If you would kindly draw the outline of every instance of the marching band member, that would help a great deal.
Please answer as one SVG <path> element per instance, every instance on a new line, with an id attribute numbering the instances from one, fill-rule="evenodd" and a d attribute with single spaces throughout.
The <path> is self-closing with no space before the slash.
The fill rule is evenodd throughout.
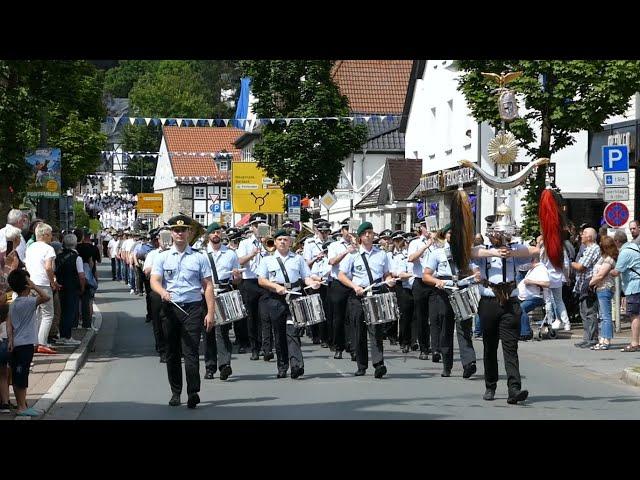
<path id="1" fill-rule="evenodd" d="M 399 231 L 393 233 L 392 239 L 394 243 L 395 250 L 392 257 L 391 269 L 394 277 L 401 281 L 395 285 L 395 289 L 400 312 L 399 327 L 399 342 L 403 353 L 409 353 L 411 345 L 411 329 L 414 313 L 414 303 L 412 293 L 412 287 L 414 275 L 412 274 L 413 266 L 408 260 L 406 244 L 405 238 L 403 232 Z"/>
<path id="2" fill-rule="evenodd" d="M 383 355 L 382 329 L 380 325 L 366 325 L 364 319 L 364 310 L 360 299 L 365 293 L 363 288 L 371 286 L 384 280 L 391 288 L 396 284 L 391 274 L 388 259 L 385 252 L 373 246 L 373 225 L 369 222 L 364 222 L 359 227 L 357 231 L 360 247 L 358 252 L 347 255 L 340 264 L 339 281 L 352 290 L 348 304 L 351 319 L 354 325 L 355 336 L 354 341 L 358 368 L 355 376 L 365 375 L 368 364 L 367 330 L 369 334 L 372 362 L 375 369 L 375 378 L 382 378 L 387 372 Z M 381 293 L 384 287 L 378 287 L 375 293 Z"/>
<path id="3" fill-rule="evenodd" d="M 305 261 L 310 269 L 311 273 L 319 276 L 320 261 L 325 257 L 322 247 L 323 243 L 327 241 L 328 236 L 331 231 L 330 223 L 321 220 L 314 224 L 315 236 L 306 240 L 304 244 L 303 255 Z M 328 348 L 330 341 L 328 335 L 326 321 L 319 324 L 312 325 L 310 329 L 313 343 L 317 344 L 321 343 L 322 348 Z M 326 299 L 327 286 L 323 285 L 321 288 L 322 299 Z"/>
<path id="4" fill-rule="evenodd" d="M 207 235 L 204 254 L 208 259 L 213 274 L 214 290 L 216 294 L 233 290 L 232 285 L 232 276 L 240 276 L 238 258 L 235 252 L 222 244 L 221 232 L 222 226 L 214 221 L 206 230 Z M 204 379 L 213 379 L 218 364 L 220 371 L 220 380 L 226 380 L 232 374 L 231 361 L 232 344 L 229 338 L 229 332 L 231 328 L 231 323 L 219 325 L 205 334 L 205 363 L 206 371 Z"/>
<path id="5" fill-rule="evenodd" d="M 263 244 L 257 236 L 259 224 L 266 222 L 268 218 L 260 214 L 254 214 L 251 218 L 249 224 L 252 233 L 245 239 L 241 241 L 237 251 L 240 266 L 246 269 L 242 274 L 243 280 L 240 289 L 248 314 L 247 323 L 249 340 L 251 351 L 251 360 L 259 360 L 259 354 L 261 347 L 265 355 L 270 354 L 273 359 L 272 350 L 264 350 L 265 346 L 262 345 L 261 334 L 265 329 L 265 325 L 262 325 L 258 307 L 260 298 L 264 292 L 258 283 L 257 273 L 261 263 L 268 254 Z M 270 328 L 266 326 L 268 333 Z"/>
<path id="6" fill-rule="evenodd" d="M 319 288 L 319 278 L 311 274 L 309 267 L 302 257 L 290 251 L 291 239 L 288 231 L 281 229 L 274 234 L 276 250 L 272 256 L 265 257 L 258 267 L 258 284 L 268 292 L 262 297 L 261 302 L 266 307 L 262 310 L 274 326 L 278 374 L 276 378 L 285 378 L 290 364 L 291 366 L 291 378 L 296 379 L 304 374 L 304 363 L 301 348 L 300 337 L 301 329 L 294 325 L 288 305 L 289 290 L 300 292 L 303 283 L 315 289 Z"/>
<path id="7" fill-rule="evenodd" d="M 414 313 L 417 324 L 418 341 L 420 346 L 419 360 L 428 360 L 430 340 L 430 330 L 428 312 L 428 298 L 432 288 L 424 284 L 422 280 L 422 274 L 433 242 L 426 226 L 426 220 L 419 222 L 420 236 L 412 241 L 409 245 L 408 250 L 408 261 L 412 262 L 414 278 L 412 289 L 414 304 Z M 439 353 L 434 352 L 433 357 L 434 363 L 439 361 Z"/>
<path id="8" fill-rule="evenodd" d="M 346 255 L 357 252 L 357 247 L 352 236 L 349 232 L 349 221 L 342 223 L 340 228 L 341 238 L 330 244 L 327 252 L 328 262 L 331 267 L 331 271 L 330 275 L 332 279 L 329 289 L 328 300 L 330 304 L 333 323 L 333 342 L 335 346 L 335 350 L 334 359 L 341 359 L 343 350 L 344 351 L 349 340 L 353 338 L 351 324 L 347 325 L 345 323 L 348 313 L 348 301 L 350 289 L 338 280 L 340 262 L 344 259 Z M 351 356 L 353 361 L 355 361 L 355 350 L 352 350 Z"/>
<path id="9" fill-rule="evenodd" d="M 454 325 L 456 328 L 464 378 L 468 378 L 476 372 L 476 357 L 472 341 L 471 318 L 461 320 L 456 318 L 447 293 L 444 287 L 465 287 L 469 285 L 469 281 L 464 282 L 457 281 L 463 277 L 470 276 L 472 269 L 478 281 L 480 278 L 479 269 L 468 263 L 460 270 L 454 262 L 447 242 L 446 247 L 435 249 L 429 257 L 424 270 L 422 279 L 424 283 L 435 288 L 429 297 L 429 310 L 432 338 L 432 348 L 442 353 L 443 366 L 442 377 L 450 377 L 453 364 L 453 337 Z M 437 238 L 443 245 L 446 241 L 446 237 L 450 235 L 450 223 L 438 232 Z"/>

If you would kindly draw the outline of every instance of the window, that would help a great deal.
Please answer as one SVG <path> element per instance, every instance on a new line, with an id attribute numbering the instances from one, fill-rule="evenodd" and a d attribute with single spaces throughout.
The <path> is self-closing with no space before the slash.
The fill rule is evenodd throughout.
<path id="1" fill-rule="evenodd" d="M 226 187 L 220 187 L 220 195 L 221 199 L 228 199 L 228 188 Z"/>
<path id="2" fill-rule="evenodd" d="M 194 198 L 197 199 L 205 199 L 206 192 L 206 188 L 204 187 L 194 187 Z"/>
<path id="3" fill-rule="evenodd" d="M 227 171 L 228 169 L 228 164 L 227 160 L 221 160 L 219 164 L 219 170 L 222 171 Z"/>
<path id="4" fill-rule="evenodd" d="M 205 214 L 195 214 L 194 216 L 196 221 L 203 225 L 206 223 L 205 220 Z"/>

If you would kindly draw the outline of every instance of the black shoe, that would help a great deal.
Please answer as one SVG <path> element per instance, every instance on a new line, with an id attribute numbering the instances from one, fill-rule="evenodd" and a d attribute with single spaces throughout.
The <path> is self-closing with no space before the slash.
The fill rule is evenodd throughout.
<path id="1" fill-rule="evenodd" d="M 324 342 L 322 342 L 321 345 L 322 348 L 327 348 L 329 347 L 328 343 Z"/>
<path id="2" fill-rule="evenodd" d="M 477 367 L 475 362 L 471 362 L 471 363 L 465 366 L 464 369 L 463 374 L 463 378 L 470 378 L 477 371 Z"/>
<path id="3" fill-rule="evenodd" d="M 195 394 L 190 394 L 188 398 L 187 406 L 189 409 L 193 409 L 197 407 L 195 406 L 200 403 L 200 399 L 198 393 L 193 393 Z"/>
<path id="4" fill-rule="evenodd" d="M 485 394 L 483 395 L 483 399 L 487 401 L 491 401 L 494 400 L 495 394 L 495 390 L 493 389 L 487 388 Z"/>
<path id="5" fill-rule="evenodd" d="M 364 376 L 366 373 L 366 369 L 364 369 L 358 368 L 354 375 L 357 376 Z"/>
<path id="6" fill-rule="evenodd" d="M 259 360 L 259 356 L 258 352 L 252 352 L 250 359 L 251 360 L 256 361 L 254 360 Z"/>
<path id="7" fill-rule="evenodd" d="M 375 372 L 374 374 L 375 378 L 379 379 L 383 377 L 387 372 L 387 369 L 385 365 L 379 365 L 379 366 L 375 368 Z"/>
<path id="8" fill-rule="evenodd" d="M 441 375 L 441 377 L 450 377 L 451 375 L 451 368 L 447 368 L 445 367 L 442 372 Z"/>
<path id="9" fill-rule="evenodd" d="M 422 360 L 428 360 L 429 358 L 428 354 L 425 352 L 421 352 L 419 356 L 419 359 Z"/>
<path id="10" fill-rule="evenodd" d="M 161 354 L 160 357 L 160 363 L 166 363 L 167 361 L 166 354 Z"/>
<path id="11" fill-rule="evenodd" d="M 351 361 L 356 362 L 354 361 L 358 361 L 357 360 L 356 354 L 352 352 L 350 355 L 351 355 Z"/>
<path id="12" fill-rule="evenodd" d="M 335 353 L 333 358 L 336 359 L 342 359 L 342 351 L 337 350 Z"/>
<path id="13" fill-rule="evenodd" d="M 291 373 L 291 377 L 292 379 L 296 379 L 301 376 L 304 375 L 304 368 L 302 367 L 298 368 L 292 368 Z"/>
<path id="14" fill-rule="evenodd" d="M 228 377 L 232 374 L 232 370 L 230 366 L 231 365 L 225 365 L 220 368 L 220 380 L 227 380 Z"/>
<path id="15" fill-rule="evenodd" d="M 241 346 L 241 347 L 238 348 L 238 353 L 241 354 L 242 354 L 246 353 L 246 348 Z"/>
<path id="16" fill-rule="evenodd" d="M 417 351 L 419 349 L 419 345 L 418 343 L 414 343 L 411 347 L 412 352 L 413 351 Z"/>
<path id="17" fill-rule="evenodd" d="M 274 356 L 273 352 L 269 352 L 265 354 L 263 358 L 264 361 L 267 362 L 274 358 Z"/>
<path id="18" fill-rule="evenodd" d="M 180 395 L 181 394 L 173 394 L 169 402 L 169 405 L 172 406 L 178 406 L 181 404 Z"/>
<path id="19" fill-rule="evenodd" d="M 278 379 L 285 378 L 286 378 L 287 374 L 287 372 L 285 371 L 278 371 L 277 376 Z"/>
<path id="20" fill-rule="evenodd" d="M 521 390 L 516 393 L 516 394 L 512 396 L 510 395 L 506 402 L 509 404 L 516 404 L 519 402 L 526 400 L 528 397 L 528 391 L 526 390 Z"/>
<path id="21" fill-rule="evenodd" d="M 437 363 L 439 362 L 441 358 L 441 354 L 438 352 L 434 352 L 432 356 L 432 361 L 433 363 Z"/>
<path id="22" fill-rule="evenodd" d="M 204 379 L 214 379 L 214 373 L 216 373 L 212 370 L 207 370 L 204 376 Z"/>
<path id="23" fill-rule="evenodd" d="M 402 353 L 405 353 L 403 354 L 409 353 L 410 349 L 410 346 L 408 345 L 403 345 L 401 349 Z"/>

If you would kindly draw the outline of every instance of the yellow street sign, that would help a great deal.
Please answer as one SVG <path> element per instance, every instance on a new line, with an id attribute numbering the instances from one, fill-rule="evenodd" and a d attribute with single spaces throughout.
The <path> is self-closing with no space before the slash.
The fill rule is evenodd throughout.
<path id="1" fill-rule="evenodd" d="M 138 213 L 143 214 L 145 213 L 150 214 L 163 214 L 163 194 L 159 193 L 138 193 L 137 199 L 138 197 L 137 209 Z"/>
<path id="2" fill-rule="evenodd" d="M 266 172 L 262 169 L 258 167 L 256 162 L 233 162 L 232 167 L 232 206 L 234 213 L 284 213 L 284 195 L 282 190 L 279 185 L 274 184 L 271 178 L 267 177 Z"/>

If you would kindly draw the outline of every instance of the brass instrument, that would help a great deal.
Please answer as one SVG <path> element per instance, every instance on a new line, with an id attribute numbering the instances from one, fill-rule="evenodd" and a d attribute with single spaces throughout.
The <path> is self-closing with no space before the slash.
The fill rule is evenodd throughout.
<path id="1" fill-rule="evenodd" d="M 262 238 L 262 243 L 264 247 L 267 252 L 272 253 L 276 250 L 275 241 L 273 237 L 269 236 Z"/>

